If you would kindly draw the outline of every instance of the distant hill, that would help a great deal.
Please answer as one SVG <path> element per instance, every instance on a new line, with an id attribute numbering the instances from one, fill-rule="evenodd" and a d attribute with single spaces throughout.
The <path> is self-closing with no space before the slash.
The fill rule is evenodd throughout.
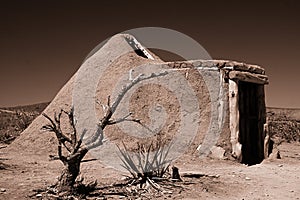
<path id="1" fill-rule="evenodd" d="M 46 107 L 47 106 L 48 106 L 50 102 L 45 102 L 47 103 L 43 102 L 45 103 L 40 103 L 28 105 L 20 106 L 8 107 L 4 107 L 0 108 L 0 113 L 4 113 L 2 112 L 6 110 L 15 112 L 17 111 L 32 112 L 37 112 L 41 113 Z"/>
<path id="2" fill-rule="evenodd" d="M 266 109 L 269 117 L 276 119 L 281 118 L 285 118 L 291 120 L 296 120 L 300 121 L 300 108 L 278 108 L 270 107 Z"/>
<path id="3" fill-rule="evenodd" d="M 19 136 L 22 131 L 26 129 L 29 124 L 39 115 L 40 115 L 45 108 L 49 105 L 49 101 L 45 103 L 42 103 L 30 105 L 11 107 L 6 107 L 0 108 L 0 143 L 11 143 L 15 138 Z M 267 110 L 267 119 L 269 124 L 270 132 L 275 141 L 279 143 L 283 141 L 291 142 L 294 141 L 300 141 L 300 109 L 282 108 L 278 108 L 268 107 Z"/>
<path id="4" fill-rule="evenodd" d="M 46 108 L 49 103 L 38 103 L 40 104 L 27 105 L 25 106 L 7 107 L 0 108 L 0 143 L 6 143 L 8 144 L 12 142 L 15 138 L 19 136 L 22 131 L 26 129 L 33 120 Z"/>

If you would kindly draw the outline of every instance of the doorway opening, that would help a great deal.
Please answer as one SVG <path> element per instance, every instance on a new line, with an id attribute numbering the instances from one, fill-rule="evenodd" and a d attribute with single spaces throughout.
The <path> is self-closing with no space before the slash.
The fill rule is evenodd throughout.
<path id="1" fill-rule="evenodd" d="M 239 141 L 242 145 L 242 163 L 252 165 L 260 163 L 264 158 L 264 129 L 263 131 L 264 118 L 263 113 L 265 108 L 264 99 L 262 100 L 261 91 L 263 91 L 263 85 L 240 81 L 238 85 L 239 97 L 239 112 L 240 116 L 239 131 Z"/>

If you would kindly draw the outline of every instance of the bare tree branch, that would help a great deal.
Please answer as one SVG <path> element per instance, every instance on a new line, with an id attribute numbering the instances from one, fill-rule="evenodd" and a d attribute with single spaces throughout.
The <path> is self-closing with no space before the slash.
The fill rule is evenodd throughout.
<path id="1" fill-rule="evenodd" d="M 62 155 L 62 147 L 61 142 L 59 142 L 58 147 L 58 155 L 60 160 L 64 163 L 68 160 L 67 159 L 66 157 Z"/>
<path id="2" fill-rule="evenodd" d="M 146 76 L 143 74 L 138 75 L 138 76 L 134 79 L 125 87 L 122 90 L 115 101 L 111 107 L 111 112 L 114 113 L 116 109 L 125 95 L 133 86 L 142 81 L 157 77 L 164 76 L 168 74 L 168 72 L 166 71 L 158 73 L 151 73 L 150 75 Z"/>
<path id="3" fill-rule="evenodd" d="M 69 122 L 73 130 L 73 133 L 72 131 L 70 138 L 71 136 L 71 141 L 73 148 L 76 145 L 77 141 L 77 133 L 75 125 L 74 112 L 74 107 L 72 107 L 70 112 L 64 111 L 63 109 L 63 112 L 67 114 L 69 119 Z"/>
<path id="4" fill-rule="evenodd" d="M 82 134 L 81 134 L 80 138 L 76 144 L 72 152 L 72 153 L 76 153 L 79 149 L 82 143 L 84 137 L 87 131 L 87 129 L 84 129 Z"/>
<path id="5" fill-rule="evenodd" d="M 132 113 L 130 113 L 125 116 L 119 119 L 115 120 L 109 120 L 108 125 L 111 125 L 122 122 L 127 120 L 128 117 L 132 115 Z"/>
<path id="6" fill-rule="evenodd" d="M 98 125 L 96 133 L 94 135 L 93 140 L 90 141 L 90 142 L 86 144 L 86 148 L 89 150 L 97 147 L 103 144 L 103 139 L 104 135 L 103 134 L 103 130 L 101 126 L 99 125 Z"/>
<path id="7" fill-rule="evenodd" d="M 54 114 L 55 121 L 52 120 L 46 113 L 42 113 L 43 116 L 49 120 L 51 124 L 46 125 L 42 127 L 43 130 L 47 130 L 55 133 L 58 140 L 61 144 L 63 144 L 68 151 L 71 152 L 70 146 L 69 148 L 65 143 L 66 141 L 70 143 L 71 143 L 71 141 L 67 136 L 63 134 L 60 128 L 60 119 L 62 111 L 61 109 L 61 111 L 58 115 Z"/>
<path id="8" fill-rule="evenodd" d="M 142 81 L 157 77 L 164 76 L 168 74 L 168 73 L 169 72 L 165 71 L 164 72 L 156 73 L 151 73 L 151 74 L 147 76 L 143 74 L 141 74 L 134 79 L 127 85 L 125 86 L 117 97 L 115 101 L 111 107 L 110 103 L 111 100 L 109 95 L 107 101 L 107 110 L 103 118 L 100 120 L 99 125 L 96 132 L 87 143 L 88 149 L 97 147 L 98 146 L 102 144 L 103 135 L 103 131 L 106 126 L 109 125 L 115 124 L 124 121 L 132 121 L 141 124 L 139 119 L 127 119 L 127 117 L 131 114 L 129 114 L 123 118 L 115 121 L 110 120 L 116 109 L 120 103 L 127 92 L 135 85 Z"/>

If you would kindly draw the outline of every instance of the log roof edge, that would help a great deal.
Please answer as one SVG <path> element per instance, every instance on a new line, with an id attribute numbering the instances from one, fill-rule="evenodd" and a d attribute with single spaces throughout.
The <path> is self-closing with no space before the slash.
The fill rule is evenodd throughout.
<path id="1" fill-rule="evenodd" d="M 209 68 L 212 67 L 216 67 L 220 69 L 240 71 L 244 71 L 252 73 L 265 75 L 265 69 L 259 65 L 251 64 L 229 60 L 190 60 L 188 61 L 184 61 L 166 62 L 167 66 L 168 65 L 172 68 L 181 68 L 188 67 L 186 68 L 193 67 L 205 67 Z"/>

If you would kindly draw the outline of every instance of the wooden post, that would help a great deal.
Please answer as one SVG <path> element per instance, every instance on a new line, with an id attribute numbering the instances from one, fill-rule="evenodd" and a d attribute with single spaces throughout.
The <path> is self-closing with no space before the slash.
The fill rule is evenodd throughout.
<path id="1" fill-rule="evenodd" d="M 172 169 L 172 179 L 180 181 L 182 181 L 182 180 L 179 173 L 179 169 L 177 167 L 173 166 Z"/>
<path id="2" fill-rule="evenodd" d="M 241 155 L 242 157 L 241 150 L 242 146 L 239 142 L 239 106 L 238 87 L 238 83 L 230 79 L 229 80 L 229 104 L 230 124 L 231 137 L 232 151 L 232 155 L 239 160 L 241 160 Z"/>
<path id="3" fill-rule="evenodd" d="M 258 147 L 259 155 L 260 155 L 259 159 L 262 160 L 267 157 L 268 147 L 269 134 L 268 131 L 268 126 L 266 123 L 266 109 L 265 102 L 264 85 L 259 85 L 257 89 L 258 107 L 258 134 L 259 132 Z"/>

